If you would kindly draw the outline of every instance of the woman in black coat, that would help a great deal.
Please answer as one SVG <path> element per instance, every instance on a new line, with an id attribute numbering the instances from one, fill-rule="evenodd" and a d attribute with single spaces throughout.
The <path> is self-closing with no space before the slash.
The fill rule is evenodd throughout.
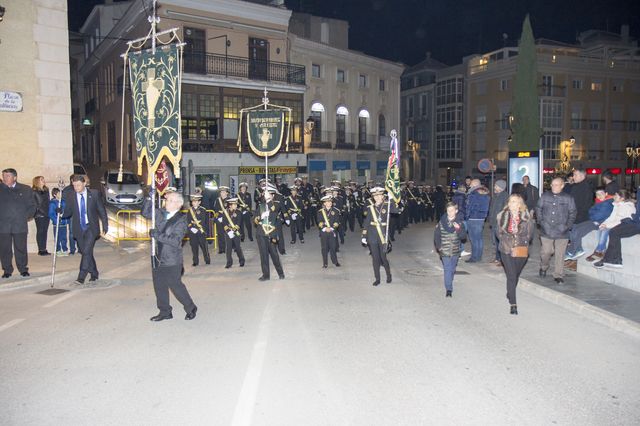
<path id="1" fill-rule="evenodd" d="M 45 184 L 45 180 L 43 176 L 35 176 L 32 181 L 32 186 L 36 207 L 36 212 L 34 218 L 37 230 L 36 237 L 38 248 L 38 255 L 45 256 L 50 254 L 47 250 L 47 237 L 49 225 L 49 220 L 48 213 L 50 197 L 49 189 Z"/>

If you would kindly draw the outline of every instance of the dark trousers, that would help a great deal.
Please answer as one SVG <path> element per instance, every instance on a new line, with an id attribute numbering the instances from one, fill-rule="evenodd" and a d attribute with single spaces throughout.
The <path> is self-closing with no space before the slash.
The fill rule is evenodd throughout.
<path id="1" fill-rule="evenodd" d="M 481 261 L 483 251 L 484 243 L 483 236 L 484 220 L 472 220 L 467 221 L 469 240 L 470 238 L 472 249 L 472 254 L 470 260 L 478 262 Z"/>
<path id="2" fill-rule="evenodd" d="M 59 225 L 53 227 L 54 231 L 54 237 L 56 240 L 56 245 L 55 250 L 58 252 L 67 252 L 67 245 L 68 225 Z"/>
<path id="3" fill-rule="evenodd" d="M 528 258 L 524 257 L 513 257 L 509 254 L 501 253 L 501 259 L 505 271 L 506 277 L 507 297 L 510 304 L 514 305 L 517 304 L 516 299 L 516 289 L 520 275 L 524 267 L 527 262 Z"/>
<path id="4" fill-rule="evenodd" d="M 0 258 L 3 269 L 5 273 L 12 274 L 14 269 L 12 263 L 14 252 L 16 265 L 20 273 L 28 272 L 27 236 L 27 232 L 23 233 L 14 233 L 16 234 L 6 233 L 0 234 Z"/>
<path id="5" fill-rule="evenodd" d="M 270 257 L 279 276 L 285 275 L 280 261 L 276 244 L 272 243 L 270 237 L 257 236 L 257 240 L 260 256 L 261 266 L 263 277 L 268 278 L 270 277 L 270 272 L 269 257 Z"/>
<path id="6" fill-rule="evenodd" d="M 84 280 L 89 273 L 93 278 L 98 278 L 99 274 L 93 252 L 96 241 L 98 237 L 90 230 L 82 232 L 81 231 L 79 236 L 74 236 L 81 254 L 80 270 L 77 278 Z"/>
<path id="7" fill-rule="evenodd" d="M 453 290 L 453 281 L 459 258 L 459 256 L 442 256 L 441 259 L 443 265 L 444 273 L 444 281 L 445 289 L 451 291 Z"/>
<path id="8" fill-rule="evenodd" d="M 346 228 L 346 214 L 342 214 L 340 218 L 340 225 L 337 230 L 340 243 L 344 245 L 344 239 Z"/>
<path id="9" fill-rule="evenodd" d="M 284 237 L 284 224 L 279 225 L 276 230 L 278 238 L 277 247 L 280 254 L 285 254 L 286 252 Z M 291 223 L 290 221 L 290 225 L 291 227 Z"/>
<path id="10" fill-rule="evenodd" d="M 388 279 L 391 277 L 390 265 L 387 258 L 384 246 L 378 242 L 369 243 L 369 247 L 372 258 L 372 262 L 373 266 L 374 274 L 376 281 L 380 281 L 380 266 L 384 267 Z"/>
<path id="11" fill-rule="evenodd" d="M 640 225 L 633 223 L 622 223 L 612 228 L 609 234 L 609 243 L 604 257 L 601 261 L 608 263 L 622 264 L 621 239 L 630 237 L 634 235 L 640 234 Z"/>
<path id="12" fill-rule="evenodd" d="M 234 250 L 238 257 L 239 262 L 240 266 L 244 266 L 245 260 L 241 247 L 240 237 L 236 236 L 233 238 L 229 238 L 229 236 L 225 234 L 226 258 L 226 266 L 230 266 L 233 264 L 232 253 Z"/>
<path id="13" fill-rule="evenodd" d="M 491 228 L 490 231 L 492 237 L 492 241 L 494 246 L 495 252 L 495 260 L 497 261 L 501 261 L 501 254 L 499 248 L 499 240 L 498 236 L 497 231 L 495 228 Z"/>
<path id="14" fill-rule="evenodd" d="M 181 280 L 182 270 L 182 265 L 162 266 L 152 269 L 153 284 L 157 302 L 157 306 L 161 315 L 166 315 L 171 314 L 172 310 L 170 303 L 169 289 L 175 297 L 183 306 L 187 313 L 192 311 L 195 306 L 193 301 L 185 285 Z"/>
<path id="15" fill-rule="evenodd" d="M 355 220 L 356 212 L 353 210 L 347 214 L 346 221 L 350 231 L 353 232 L 355 227 Z"/>
<path id="16" fill-rule="evenodd" d="M 295 220 L 291 220 L 290 229 L 291 227 L 291 241 L 295 242 L 296 240 L 296 235 L 297 235 L 300 241 L 304 241 L 304 219 L 298 215 L 298 216 Z"/>
<path id="17" fill-rule="evenodd" d="M 36 235 L 36 239 L 38 247 L 38 252 L 43 252 L 47 251 L 47 235 L 50 221 L 48 217 L 42 217 L 40 218 L 35 218 L 36 230 L 37 230 Z"/>
<path id="18" fill-rule="evenodd" d="M 210 264 L 210 256 L 208 250 L 207 242 L 205 234 L 198 232 L 197 234 L 189 233 L 189 242 L 191 247 L 194 266 L 199 264 L 199 249 L 201 249 L 203 253 L 203 257 L 206 264 Z"/>
<path id="19" fill-rule="evenodd" d="M 364 228 L 363 227 L 364 215 L 364 209 L 362 208 L 358 208 L 356 211 L 356 218 L 357 218 L 360 229 Z"/>
<path id="20" fill-rule="evenodd" d="M 249 240 L 253 241 L 252 228 L 251 214 L 248 212 L 243 212 L 241 216 L 240 225 L 241 240 L 243 241 L 248 235 Z"/>
<path id="21" fill-rule="evenodd" d="M 336 252 L 337 244 L 337 238 L 335 232 L 324 232 L 320 231 L 321 245 L 321 250 L 323 262 L 323 266 L 328 264 L 328 256 L 330 253 L 331 260 L 334 265 L 338 263 Z"/>
<path id="22" fill-rule="evenodd" d="M 215 224 L 216 230 L 216 238 L 218 246 L 218 254 L 225 253 L 225 233 L 223 227 L 223 225 L 219 222 Z"/>

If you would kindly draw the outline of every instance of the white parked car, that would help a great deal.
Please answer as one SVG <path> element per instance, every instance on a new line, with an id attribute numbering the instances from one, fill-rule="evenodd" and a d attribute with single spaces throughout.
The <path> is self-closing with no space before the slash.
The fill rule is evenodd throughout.
<path id="1" fill-rule="evenodd" d="M 108 204 L 119 205 L 136 205 L 142 203 L 144 198 L 144 190 L 137 175 L 130 172 L 124 172 L 122 182 L 118 182 L 118 170 L 106 171 L 102 183 L 105 199 Z"/>

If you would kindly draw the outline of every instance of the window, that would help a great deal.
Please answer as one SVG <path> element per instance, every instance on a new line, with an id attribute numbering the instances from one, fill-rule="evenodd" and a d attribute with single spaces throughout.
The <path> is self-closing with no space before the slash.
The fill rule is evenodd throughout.
<path id="1" fill-rule="evenodd" d="M 553 76 L 549 75 L 543 75 L 542 78 L 542 85 L 543 87 L 542 96 L 552 96 L 553 88 Z"/>
<path id="2" fill-rule="evenodd" d="M 478 115 L 476 116 L 475 129 L 476 132 L 485 132 L 486 130 L 486 123 L 487 119 L 486 116 L 486 112 L 482 111 L 484 112 L 478 112 Z"/>
<path id="3" fill-rule="evenodd" d="M 360 111 L 358 119 L 358 144 L 367 144 L 367 122 L 369 118 L 369 114 L 368 111 L 364 109 Z"/>
<path id="4" fill-rule="evenodd" d="M 510 80 L 508 79 L 502 79 L 500 82 L 500 91 L 508 91 L 510 88 Z"/>
<path id="5" fill-rule="evenodd" d="M 378 136 L 381 137 L 385 137 L 386 135 L 386 120 L 384 115 L 383 114 L 379 114 L 378 119 Z"/>
<path id="6" fill-rule="evenodd" d="M 598 92 L 602 91 L 602 82 L 599 80 L 593 80 L 591 83 L 591 91 L 595 91 Z"/>
<path id="7" fill-rule="evenodd" d="M 200 108 L 199 113 L 199 140 L 214 140 L 218 139 L 219 131 L 218 120 L 219 122 L 218 103 L 218 96 L 209 94 L 203 94 L 199 95 L 199 105 Z"/>
<path id="8" fill-rule="evenodd" d="M 614 80 L 612 83 L 611 90 L 615 92 L 623 92 L 624 85 L 622 80 Z"/>
<path id="9" fill-rule="evenodd" d="M 461 135 L 457 134 L 450 134 L 446 135 L 436 135 L 436 155 L 437 159 L 461 159 L 462 146 L 461 139 Z"/>
<path id="10" fill-rule="evenodd" d="M 336 115 L 336 141 L 338 144 L 342 144 L 346 143 L 346 118 L 348 114 L 348 110 L 344 106 L 340 106 L 337 110 Z"/>
<path id="11" fill-rule="evenodd" d="M 385 91 L 386 87 L 386 81 L 384 79 L 380 79 L 379 82 L 379 91 Z"/>
<path id="12" fill-rule="evenodd" d="M 448 106 L 450 107 L 439 108 L 436 113 L 436 132 L 446 132 L 457 131 L 462 130 L 462 106 Z"/>
<path id="13" fill-rule="evenodd" d="M 427 116 L 428 111 L 427 110 L 427 96 L 426 94 L 422 94 L 420 97 L 420 116 Z"/>
<path id="14" fill-rule="evenodd" d="M 552 160 L 559 160 L 559 148 L 561 140 L 561 131 L 545 131 L 542 138 L 542 147 L 545 153 L 545 159 Z"/>
<path id="15" fill-rule="evenodd" d="M 562 129 L 563 106 L 563 102 L 561 100 L 557 100 L 541 99 L 541 126 L 546 129 Z"/>
<path id="16" fill-rule="evenodd" d="M 412 118 L 414 114 L 414 102 L 413 97 L 408 97 L 407 100 L 407 117 Z"/>
<path id="17" fill-rule="evenodd" d="M 436 106 L 453 103 L 463 103 L 463 80 L 460 76 L 459 78 L 452 78 L 447 80 L 439 81 L 436 86 Z"/>
<path id="18" fill-rule="evenodd" d="M 359 87 L 362 88 L 366 88 L 368 85 L 368 80 L 367 75 L 363 74 L 360 74 L 359 77 Z"/>
<path id="19" fill-rule="evenodd" d="M 314 126 L 312 132 L 311 138 L 312 142 L 322 142 L 322 115 L 325 111 L 324 107 L 321 103 L 315 102 L 311 107 L 311 113 L 310 115 L 314 122 Z"/>
<path id="20" fill-rule="evenodd" d="M 337 72 L 337 82 L 341 82 L 342 83 L 346 82 L 346 78 L 345 71 L 341 69 L 338 69 Z"/>
<path id="21" fill-rule="evenodd" d="M 579 111 L 573 111 L 571 114 L 571 129 L 573 129 L 577 130 L 582 129 L 582 119 L 581 112 Z"/>
<path id="22" fill-rule="evenodd" d="M 200 141 L 212 141 L 218 139 L 220 135 L 219 128 L 220 113 L 219 108 L 219 96 L 212 94 L 183 93 L 181 98 L 182 102 L 182 138 L 193 142 Z"/>
<path id="23" fill-rule="evenodd" d="M 316 78 L 320 78 L 321 76 L 321 70 L 320 65 L 316 64 L 312 64 L 312 77 Z"/>
<path id="24" fill-rule="evenodd" d="M 572 88 L 576 90 L 582 90 L 583 88 L 583 83 L 584 83 L 582 79 L 574 79 L 572 82 Z"/>

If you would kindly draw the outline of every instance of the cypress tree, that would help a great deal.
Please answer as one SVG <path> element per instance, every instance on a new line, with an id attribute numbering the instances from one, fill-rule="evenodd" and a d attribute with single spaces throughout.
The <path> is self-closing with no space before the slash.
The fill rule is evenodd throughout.
<path id="1" fill-rule="evenodd" d="M 537 151 L 540 147 L 540 139 L 542 132 L 540 125 L 538 86 L 536 49 L 529 17 L 527 14 L 523 23 L 518 52 L 517 69 L 515 78 L 514 97 L 512 112 L 513 120 L 512 126 L 513 138 L 509 151 Z"/>

